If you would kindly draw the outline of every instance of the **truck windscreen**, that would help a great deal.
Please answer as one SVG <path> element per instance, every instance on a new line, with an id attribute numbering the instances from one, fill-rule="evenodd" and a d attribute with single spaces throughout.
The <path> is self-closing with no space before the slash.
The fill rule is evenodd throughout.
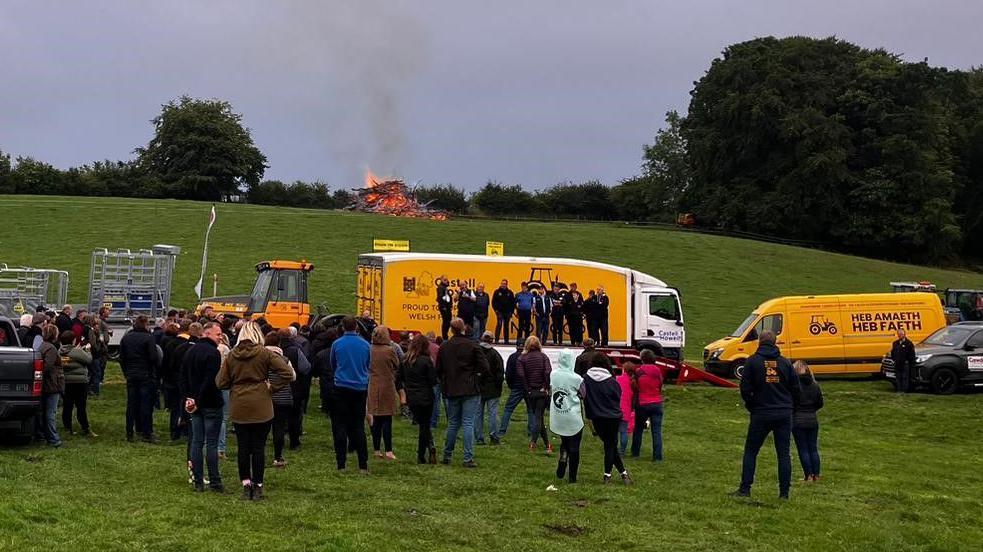
<path id="1" fill-rule="evenodd" d="M 266 270 L 258 273 L 255 285 L 250 295 L 247 307 L 247 312 L 252 313 L 260 313 L 265 311 L 269 294 L 271 284 L 272 284 L 275 272 L 272 270 Z"/>
<path id="2" fill-rule="evenodd" d="M 739 326 L 731 335 L 733 337 L 741 337 L 754 322 L 758 317 L 757 313 L 751 313 Z"/>

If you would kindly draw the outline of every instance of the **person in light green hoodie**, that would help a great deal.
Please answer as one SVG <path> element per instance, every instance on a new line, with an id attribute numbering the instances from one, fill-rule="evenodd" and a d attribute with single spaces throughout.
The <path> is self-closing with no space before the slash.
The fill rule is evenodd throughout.
<path id="1" fill-rule="evenodd" d="M 581 391 L 582 377 L 574 372 L 575 356 L 572 350 L 564 349 L 559 352 L 558 368 L 550 373 L 550 430 L 561 438 L 559 460 L 556 472 L 557 478 L 563 479 L 566 472 L 570 483 L 576 483 L 580 457 L 580 446 L 584 425 L 581 404 L 582 398 Z"/>
<path id="2" fill-rule="evenodd" d="M 76 346 L 76 335 L 71 331 L 66 331 L 59 334 L 60 347 L 58 351 L 61 359 L 65 381 L 62 421 L 65 428 L 72 436 L 76 433 L 73 428 L 72 415 L 75 410 L 83 435 L 91 437 L 97 436 L 91 431 L 87 414 L 87 401 L 89 382 L 89 367 L 92 361 L 92 356 L 87 347 Z"/>

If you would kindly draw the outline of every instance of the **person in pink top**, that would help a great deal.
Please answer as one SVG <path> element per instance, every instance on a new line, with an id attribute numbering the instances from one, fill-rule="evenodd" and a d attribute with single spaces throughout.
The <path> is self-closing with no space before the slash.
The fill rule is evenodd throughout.
<path id="1" fill-rule="evenodd" d="M 620 386 L 622 391 L 621 400 L 621 408 L 623 415 L 619 430 L 620 436 L 620 452 L 623 457 L 627 450 L 629 435 L 634 430 L 634 410 L 632 406 L 634 397 L 633 385 L 632 381 L 634 377 L 636 368 L 636 364 L 628 362 L 615 369 L 616 373 L 620 371 L 616 377 L 616 380 Z"/>
<path id="2" fill-rule="evenodd" d="M 651 350 L 642 350 L 640 357 L 643 364 L 636 369 L 634 378 L 635 396 L 635 416 L 631 452 L 631 457 L 638 457 L 640 453 L 642 437 L 645 429 L 645 422 L 650 421 L 653 443 L 653 461 L 662 461 L 663 457 L 662 431 L 663 413 L 663 376 L 661 368 L 655 364 L 657 357 Z"/>

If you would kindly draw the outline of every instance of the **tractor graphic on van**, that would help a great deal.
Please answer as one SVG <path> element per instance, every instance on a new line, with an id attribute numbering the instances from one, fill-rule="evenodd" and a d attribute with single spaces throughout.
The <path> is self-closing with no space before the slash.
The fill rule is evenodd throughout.
<path id="1" fill-rule="evenodd" d="M 815 336 L 825 331 L 830 335 L 836 335 L 837 331 L 837 328 L 834 322 L 827 319 L 825 315 L 813 315 L 809 327 L 809 332 Z"/>

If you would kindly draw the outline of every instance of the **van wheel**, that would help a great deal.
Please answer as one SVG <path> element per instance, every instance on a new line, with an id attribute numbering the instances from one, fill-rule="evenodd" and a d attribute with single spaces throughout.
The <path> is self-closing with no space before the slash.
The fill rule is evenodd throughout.
<path id="1" fill-rule="evenodd" d="M 935 394 L 946 395 L 952 394 L 958 389 L 959 381 L 955 372 L 950 368 L 943 368 L 935 369 L 930 379 L 930 385 L 932 390 Z"/>
<path id="2" fill-rule="evenodd" d="M 734 378 L 739 380 L 742 379 L 744 370 L 744 361 L 736 361 L 731 366 L 731 376 Z"/>

